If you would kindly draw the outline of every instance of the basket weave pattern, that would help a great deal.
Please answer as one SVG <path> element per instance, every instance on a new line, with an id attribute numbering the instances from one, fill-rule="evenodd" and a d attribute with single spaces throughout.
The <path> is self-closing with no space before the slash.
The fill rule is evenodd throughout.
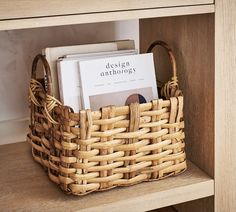
<path id="1" fill-rule="evenodd" d="M 32 146 L 32 154 L 35 160 L 43 165 L 47 171 L 51 180 L 60 185 L 64 191 L 77 195 L 82 195 L 99 190 L 106 190 L 118 186 L 126 186 L 131 185 L 145 181 L 149 181 L 161 179 L 183 172 L 186 168 L 186 158 L 184 147 L 183 97 L 176 87 L 176 83 L 169 83 L 170 86 L 175 84 L 175 92 L 168 92 L 174 96 L 165 100 L 161 99 L 155 100 L 149 103 L 142 104 L 134 103 L 129 106 L 124 106 L 120 107 L 112 106 L 103 107 L 100 111 L 82 110 L 78 113 L 74 113 L 72 109 L 63 105 L 57 100 L 51 96 L 51 86 L 50 70 L 47 62 L 42 55 L 37 55 L 33 63 L 32 74 L 32 78 L 30 86 L 31 112 L 31 118 L 30 131 L 28 135 L 28 140 Z M 36 67 L 39 60 L 43 62 L 47 76 L 47 93 L 44 87 L 36 78 Z"/>

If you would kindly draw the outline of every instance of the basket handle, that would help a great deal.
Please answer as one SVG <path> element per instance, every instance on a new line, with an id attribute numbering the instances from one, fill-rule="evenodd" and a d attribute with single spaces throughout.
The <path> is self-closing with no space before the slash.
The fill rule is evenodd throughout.
<path id="1" fill-rule="evenodd" d="M 30 98 L 31 100 L 35 105 L 44 107 L 44 109 L 45 115 L 50 122 L 54 124 L 58 124 L 58 122 L 53 119 L 51 115 L 51 112 L 56 106 L 61 105 L 61 102 L 54 97 L 53 96 L 53 89 L 51 73 L 50 67 L 46 59 L 42 54 L 37 54 L 39 55 L 36 55 L 33 61 L 32 65 L 31 80 L 29 92 L 30 94 Z M 36 77 L 37 71 L 37 66 L 39 61 L 41 61 L 45 70 L 46 74 L 46 79 L 47 83 L 46 85 L 47 89 L 42 88 L 43 86 L 38 82 Z M 36 98 L 35 96 L 35 92 L 38 88 L 46 90 L 46 93 L 44 101 L 40 103 Z"/>
<path id="2" fill-rule="evenodd" d="M 168 44 L 163 41 L 157 40 L 158 41 L 154 41 L 149 47 L 147 51 L 147 53 L 153 52 L 151 51 L 155 48 L 153 47 L 159 46 L 163 47 L 167 52 L 171 63 L 172 69 L 172 73 L 173 75 L 171 79 L 177 83 L 177 75 L 176 60 L 174 54 L 172 50 L 169 46 Z"/>
<path id="3" fill-rule="evenodd" d="M 167 52 L 171 63 L 172 69 L 172 73 L 173 75 L 169 81 L 162 86 L 161 90 L 161 94 L 163 98 L 169 99 L 172 97 L 176 97 L 181 96 L 183 95 L 181 90 L 179 89 L 177 75 L 176 60 L 173 52 L 169 46 L 168 45 L 168 44 L 163 41 L 157 40 L 158 41 L 154 41 L 149 47 L 147 51 L 148 53 L 152 52 L 153 48 L 157 46 L 160 46 L 164 48 Z"/>
<path id="4" fill-rule="evenodd" d="M 37 80 L 36 76 L 37 68 L 37 67 L 39 60 L 41 61 L 45 70 L 46 74 L 47 86 L 46 84 L 47 88 L 46 91 L 48 95 L 52 96 L 52 91 L 53 91 L 52 87 L 52 83 L 51 72 L 50 67 L 46 59 L 42 54 L 37 54 L 39 55 L 36 55 L 33 61 L 32 66 L 31 79 Z"/>

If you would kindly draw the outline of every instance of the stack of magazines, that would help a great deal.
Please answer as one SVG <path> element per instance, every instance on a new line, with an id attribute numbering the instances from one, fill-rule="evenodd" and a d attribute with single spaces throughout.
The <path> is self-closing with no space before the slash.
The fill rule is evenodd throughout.
<path id="1" fill-rule="evenodd" d="M 101 107 L 111 105 L 119 106 L 128 105 L 133 102 L 145 103 L 158 98 L 158 97 L 154 65 L 152 53 L 139 54 L 135 47 L 133 40 L 124 40 L 120 41 L 117 41 L 101 43 L 59 47 L 47 48 L 43 50 L 43 52 L 50 65 L 52 73 L 53 95 L 65 105 L 70 106 L 76 112 L 82 109 L 86 109 L 99 110 Z"/>

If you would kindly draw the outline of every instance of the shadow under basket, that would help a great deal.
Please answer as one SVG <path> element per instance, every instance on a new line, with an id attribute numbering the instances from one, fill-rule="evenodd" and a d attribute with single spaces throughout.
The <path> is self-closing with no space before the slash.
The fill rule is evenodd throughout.
<path id="1" fill-rule="evenodd" d="M 110 189 L 119 186 L 127 186 L 136 184 L 145 181 L 157 180 L 181 173 L 186 169 L 186 158 L 184 147 L 183 97 L 182 93 L 178 88 L 176 73 L 176 64 L 174 56 L 167 44 L 161 41 L 157 41 L 152 44 L 148 50 L 150 53 L 155 46 L 161 46 L 166 49 L 171 61 L 173 70 L 173 76 L 170 81 L 163 86 L 161 94 L 163 98 L 147 103 L 142 104 L 134 103 L 128 106 L 117 107 L 113 106 L 103 107 L 100 111 L 82 110 L 78 113 L 74 113 L 71 108 L 63 105 L 56 99 L 52 95 L 52 86 L 50 68 L 44 56 L 38 54 L 34 59 L 32 67 L 32 77 L 29 90 L 31 115 L 30 130 L 27 139 L 31 145 L 33 158 L 43 166 L 47 172 L 50 179 L 61 187 L 65 192 L 77 195 L 84 195 L 94 191 L 98 191 Z M 38 61 L 42 61 L 46 74 L 46 89 L 43 83 L 36 79 L 36 73 Z"/>

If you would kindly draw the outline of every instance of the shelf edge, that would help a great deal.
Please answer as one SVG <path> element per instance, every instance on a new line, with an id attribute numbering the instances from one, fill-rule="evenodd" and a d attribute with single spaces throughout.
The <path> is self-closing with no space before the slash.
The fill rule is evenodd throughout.
<path id="1" fill-rule="evenodd" d="M 179 7 L 159 8 L 139 10 L 126 11 L 112 12 L 98 13 L 84 14 L 63 16 L 47 17 L 38 18 L 22 19 L 6 20 L 0 21 L 0 30 L 9 30 L 22 29 L 44 27 L 80 24 L 101 22 L 116 21 L 136 19 L 152 18 L 157 17 L 177 16 L 184 15 L 201 14 L 210 13 L 214 13 L 215 9 L 214 4 L 209 4 L 205 5 L 200 5 Z"/>
<path id="2" fill-rule="evenodd" d="M 189 185 L 172 189 L 172 193 L 168 190 L 147 195 L 138 197 L 134 199 L 129 200 L 125 200 L 118 202 L 108 204 L 97 207 L 87 208 L 78 211 L 83 212 L 110 211 L 117 212 L 124 211 L 122 212 L 129 211 L 134 211 L 138 212 L 156 209 L 165 207 L 194 200 L 214 195 L 214 179 L 210 179 L 207 181 L 203 182 Z"/>

